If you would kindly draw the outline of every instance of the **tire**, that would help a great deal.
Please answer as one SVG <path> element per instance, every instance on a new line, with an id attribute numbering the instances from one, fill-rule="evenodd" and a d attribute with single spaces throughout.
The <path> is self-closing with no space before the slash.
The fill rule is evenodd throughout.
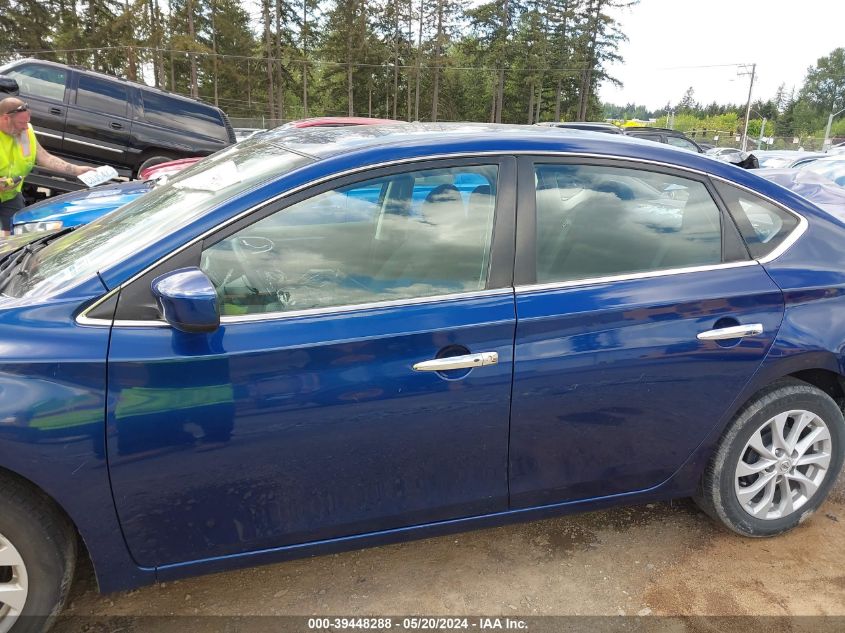
<path id="1" fill-rule="evenodd" d="M 136 177 L 140 178 L 140 175 L 143 170 L 156 165 L 174 160 L 174 157 L 164 154 L 156 154 L 148 157 L 140 164 L 135 173 Z"/>
<path id="2" fill-rule="evenodd" d="M 842 466 L 845 449 L 845 421 L 841 410 L 830 396 L 809 384 L 795 380 L 782 380 L 762 391 L 740 410 L 723 435 L 702 477 L 700 491 L 695 501 L 704 512 L 734 532 L 748 537 L 769 537 L 788 531 L 810 516 L 824 501 Z"/>
<path id="3" fill-rule="evenodd" d="M 77 552 L 75 530 L 59 512 L 49 498 L 14 478 L 0 475 L 0 566 L 0 633 L 33 633 L 46 630 L 61 610 L 67 597 L 73 576 Z M 14 605 L 6 594 L 8 602 L 3 602 L 2 589 L 14 589 L 16 596 Z"/>

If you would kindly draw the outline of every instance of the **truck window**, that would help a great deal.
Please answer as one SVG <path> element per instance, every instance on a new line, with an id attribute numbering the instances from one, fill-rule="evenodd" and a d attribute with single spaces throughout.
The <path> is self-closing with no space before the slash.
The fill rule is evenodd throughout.
<path id="1" fill-rule="evenodd" d="M 128 98 L 128 88 L 118 83 L 80 74 L 78 83 L 76 101 L 77 105 L 108 114 L 121 117 L 126 117 Z"/>
<path id="2" fill-rule="evenodd" d="M 15 78 L 19 85 L 21 94 L 25 96 L 29 95 L 51 99 L 58 101 L 63 101 L 67 76 L 65 69 L 48 66 L 34 65 L 27 65 L 5 71 L 6 75 Z"/>
<path id="3" fill-rule="evenodd" d="M 172 98 L 166 95 L 154 93 L 143 89 L 142 94 L 144 113 L 144 118 L 147 122 L 190 132 L 229 142 L 228 132 L 218 111 L 212 107 L 184 99 Z"/>

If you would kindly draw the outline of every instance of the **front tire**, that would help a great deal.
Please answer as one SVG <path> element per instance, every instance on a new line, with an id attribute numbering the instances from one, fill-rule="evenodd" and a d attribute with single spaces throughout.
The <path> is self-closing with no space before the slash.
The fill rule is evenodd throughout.
<path id="1" fill-rule="evenodd" d="M 33 633 L 46 630 L 63 606 L 70 588 L 77 556 L 75 531 L 49 498 L 14 478 L 0 475 L 0 633 Z"/>
<path id="2" fill-rule="evenodd" d="M 736 533 L 752 537 L 774 536 L 792 529 L 810 515 L 823 503 L 842 466 L 845 449 L 845 419 L 835 401 L 821 390 L 797 380 L 786 380 L 776 383 L 756 396 L 740 410 L 723 436 L 704 473 L 696 502 L 706 513 Z"/>

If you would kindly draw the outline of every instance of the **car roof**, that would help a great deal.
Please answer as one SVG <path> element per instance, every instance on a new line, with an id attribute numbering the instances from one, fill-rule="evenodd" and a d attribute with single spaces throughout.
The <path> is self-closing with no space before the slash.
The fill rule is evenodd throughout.
<path id="1" fill-rule="evenodd" d="M 141 89 L 173 98 L 199 103 L 210 108 L 219 109 L 215 106 L 201 99 L 175 93 L 134 81 L 108 74 L 92 70 L 81 66 L 65 64 L 48 60 L 33 58 L 22 58 L 24 59 L 13 60 L 3 65 L 0 70 L 26 63 L 35 63 L 46 66 L 57 68 L 70 68 L 78 72 L 97 77 L 106 80 L 115 81 L 134 86 Z"/>
<path id="2" fill-rule="evenodd" d="M 499 155 L 511 153 L 568 153 L 644 160 L 685 167 L 711 173 L 724 172 L 729 179 L 742 179 L 748 176 L 746 170 L 682 149 L 629 136 L 568 128 L 551 128 L 543 126 L 482 123 L 395 123 L 391 125 L 361 126 L 334 128 L 277 128 L 248 141 L 267 142 L 319 161 L 347 156 L 349 168 L 417 158 L 457 155 Z"/>

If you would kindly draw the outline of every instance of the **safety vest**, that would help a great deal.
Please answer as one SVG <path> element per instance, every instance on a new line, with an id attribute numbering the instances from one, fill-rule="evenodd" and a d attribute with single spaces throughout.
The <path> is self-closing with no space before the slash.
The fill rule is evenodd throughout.
<path id="1" fill-rule="evenodd" d="M 35 166 L 37 142 L 33 129 L 30 124 L 26 132 L 29 141 L 28 154 L 24 156 L 24 148 L 17 137 L 0 132 L 0 178 L 12 178 L 17 176 L 26 177 Z M 0 192 L 0 202 L 4 202 L 12 199 L 22 190 L 23 180 L 14 189 Z"/>

